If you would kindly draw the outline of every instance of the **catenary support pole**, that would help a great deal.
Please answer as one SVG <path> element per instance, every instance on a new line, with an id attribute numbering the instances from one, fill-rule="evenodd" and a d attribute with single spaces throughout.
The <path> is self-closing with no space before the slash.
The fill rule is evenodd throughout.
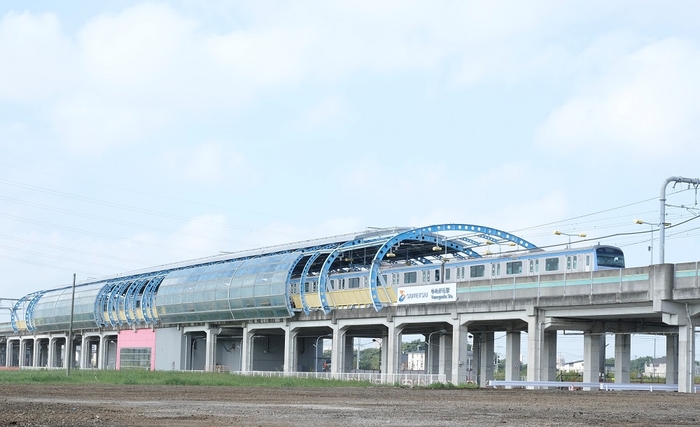
<path id="1" fill-rule="evenodd" d="M 661 189 L 660 196 L 660 213 L 659 228 L 660 232 L 659 251 L 659 264 L 664 264 L 665 244 L 665 223 L 666 189 L 669 183 L 674 182 L 688 183 L 696 186 L 700 185 L 700 179 L 692 179 L 680 177 L 668 177 L 665 181 Z"/>

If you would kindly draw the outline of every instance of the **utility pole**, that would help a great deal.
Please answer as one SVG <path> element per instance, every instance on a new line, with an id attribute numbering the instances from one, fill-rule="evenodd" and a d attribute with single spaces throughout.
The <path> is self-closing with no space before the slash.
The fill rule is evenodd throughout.
<path id="1" fill-rule="evenodd" d="M 66 364 L 66 375 L 69 376 L 70 374 L 71 365 L 73 361 L 72 342 L 73 323 L 74 311 L 75 291 L 76 279 L 76 275 L 74 272 L 73 278 L 72 291 L 71 306 L 69 328 L 68 335 L 65 348 L 66 348 L 65 358 Z"/>
<path id="2" fill-rule="evenodd" d="M 696 186 L 700 185 L 700 179 L 692 179 L 680 177 L 668 177 L 665 181 L 661 189 L 660 198 L 660 219 L 659 223 L 660 237 L 660 245 L 659 263 L 664 264 L 665 242 L 665 215 L 666 189 L 669 183 L 674 182 L 679 182 L 691 184 Z"/>

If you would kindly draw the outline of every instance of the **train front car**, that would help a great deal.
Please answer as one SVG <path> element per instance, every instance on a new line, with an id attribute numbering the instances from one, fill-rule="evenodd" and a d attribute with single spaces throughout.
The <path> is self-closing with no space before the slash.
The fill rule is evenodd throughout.
<path id="1" fill-rule="evenodd" d="M 599 270 L 608 269 L 616 269 L 625 268 L 625 264 L 624 255 L 621 249 L 613 246 L 605 246 L 597 245 L 595 249 L 596 268 Z"/>

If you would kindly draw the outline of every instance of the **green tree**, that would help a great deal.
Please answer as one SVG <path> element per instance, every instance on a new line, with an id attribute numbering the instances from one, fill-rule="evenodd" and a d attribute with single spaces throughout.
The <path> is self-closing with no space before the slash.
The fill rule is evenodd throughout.
<path id="1" fill-rule="evenodd" d="M 412 352 L 421 351 L 425 350 L 426 346 L 426 344 L 423 340 L 419 339 L 416 339 L 416 340 L 408 342 L 403 342 L 402 345 L 402 353 L 407 353 Z"/>
<path id="2" fill-rule="evenodd" d="M 368 348 L 360 351 L 359 370 L 379 370 L 381 362 L 381 350 L 377 348 Z"/>

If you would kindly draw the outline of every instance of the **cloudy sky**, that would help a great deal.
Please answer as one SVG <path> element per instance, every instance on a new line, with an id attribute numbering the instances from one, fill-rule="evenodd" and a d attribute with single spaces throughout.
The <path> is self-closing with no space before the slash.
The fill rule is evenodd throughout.
<path id="1" fill-rule="evenodd" d="M 0 297 L 19 297 L 33 291 L 71 283 L 73 272 L 79 280 L 230 251 L 389 226 L 417 226 L 449 222 L 479 224 L 510 231 L 542 246 L 567 242 L 552 232 L 586 233 L 592 241 L 622 246 L 630 266 L 649 265 L 650 226 L 634 225 L 635 218 L 659 224 L 659 192 L 668 176 L 700 177 L 700 35 L 698 2 L 583 1 L 575 2 L 249 2 L 5 1 L 0 4 L 0 196 Z M 669 186 L 668 223 L 689 221 L 667 231 L 666 262 L 700 261 L 697 193 L 686 185 Z"/>

